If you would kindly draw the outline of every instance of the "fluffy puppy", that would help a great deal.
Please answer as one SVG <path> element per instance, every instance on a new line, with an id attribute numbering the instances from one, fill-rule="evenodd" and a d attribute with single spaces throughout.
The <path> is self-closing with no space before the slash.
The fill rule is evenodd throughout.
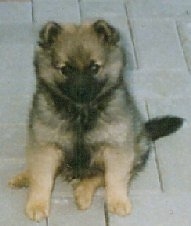
<path id="1" fill-rule="evenodd" d="M 27 144 L 27 170 L 9 181 L 12 187 L 30 186 L 26 208 L 26 213 L 30 219 L 38 221 L 49 216 L 51 193 L 57 173 L 62 173 L 67 180 L 78 177 L 79 181 L 74 188 L 74 195 L 79 209 L 87 209 L 91 204 L 93 195 L 96 189 L 101 186 L 105 187 L 105 196 L 109 212 L 120 215 L 128 215 L 131 211 L 131 203 L 128 196 L 129 184 L 133 174 L 144 165 L 148 156 L 151 141 L 177 130 L 182 125 L 182 119 L 168 116 L 144 123 L 123 80 L 123 70 L 125 65 L 123 48 L 119 45 L 120 35 L 116 29 L 104 20 L 99 20 L 92 23 L 64 25 L 49 21 L 40 32 L 40 41 L 35 53 L 36 83 L 36 91 L 34 95 L 32 108 L 30 112 L 29 133 Z"/>

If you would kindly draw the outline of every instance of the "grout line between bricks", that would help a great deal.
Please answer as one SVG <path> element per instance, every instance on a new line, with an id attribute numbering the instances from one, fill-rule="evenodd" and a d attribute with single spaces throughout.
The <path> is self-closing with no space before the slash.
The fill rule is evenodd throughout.
<path id="1" fill-rule="evenodd" d="M 155 155 L 155 162 L 157 167 L 158 175 L 160 186 L 161 191 L 164 192 L 164 185 L 163 181 L 162 174 L 160 167 L 159 159 L 157 153 L 156 146 L 155 142 L 153 142 L 153 146 Z"/>
<path id="2" fill-rule="evenodd" d="M 104 203 L 104 210 L 105 222 L 105 226 L 110 226 L 110 222 L 108 210 L 107 205 L 108 204 Z"/>
<path id="3" fill-rule="evenodd" d="M 46 220 L 46 224 L 45 222 L 46 226 L 49 226 L 49 221 L 47 216 Z"/>
<path id="4" fill-rule="evenodd" d="M 78 5 L 80 17 L 80 21 L 81 23 L 83 18 L 82 15 L 82 11 L 81 0 L 76 0 L 78 1 Z"/>
<path id="5" fill-rule="evenodd" d="M 127 24 L 129 28 L 130 36 L 133 47 L 133 51 L 135 60 L 135 69 L 138 69 L 139 67 L 138 58 L 135 46 L 134 36 L 133 31 L 132 25 L 129 17 L 128 14 L 127 4 L 125 4 L 127 2 L 124 2 L 124 5 L 127 19 Z"/>
<path id="6" fill-rule="evenodd" d="M 35 21 L 34 14 L 34 0 L 31 0 L 32 12 L 32 23 L 33 25 Z"/>
<path id="7" fill-rule="evenodd" d="M 158 174 L 158 178 L 160 186 L 161 191 L 164 192 L 164 185 L 162 176 L 162 172 L 161 172 L 159 159 L 157 153 L 156 145 L 154 141 L 152 145 L 152 146 L 154 150 L 155 158 L 155 162 L 157 169 Z M 146 99 L 145 102 L 145 106 L 148 118 L 150 121 L 150 116 L 148 103 Z"/>
<path id="8" fill-rule="evenodd" d="M 182 47 L 183 57 L 184 55 L 184 60 L 185 60 L 188 71 L 191 72 L 190 68 L 189 67 L 189 63 L 186 56 L 183 44 L 183 42 L 180 30 L 180 23 L 179 25 L 177 21 L 175 22 L 176 24 L 176 28 L 179 39 L 180 45 Z"/>
<path id="9" fill-rule="evenodd" d="M 5 158 L 1 157 L 1 163 L 4 164 L 4 163 L 9 164 L 25 164 L 25 159 L 24 156 L 21 160 L 21 158 L 14 157 L 16 158 Z"/>
<path id="10" fill-rule="evenodd" d="M 25 131 L 27 129 L 28 121 L 27 119 L 27 121 L 18 123 L 14 122 L 12 122 L 8 123 L 10 122 L 0 123 L 0 128 L 4 127 L 8 128 L 6 127 L 18 127 L 16 126 L 25 128 Z"/>

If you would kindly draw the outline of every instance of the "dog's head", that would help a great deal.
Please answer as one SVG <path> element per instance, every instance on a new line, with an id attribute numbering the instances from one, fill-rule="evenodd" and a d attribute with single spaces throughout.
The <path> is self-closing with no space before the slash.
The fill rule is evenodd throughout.
<path id="1" fill-rule="evenodd" d="M 118 31 L 104 20 L 97 20 L 96 22 L 90 23 L 86 23 L 79 25 L 74 24 L 68 25 L 63 25 L 53 22 L 49 22 L 44 26 L 40 32 L 40 38 L 39 47 L 36 54 L 36 59 L 37 79 L 40 79 L 50 87 L 60 92 L 74 101 L 82 103 L 92 101 L 102 90 L 113 86 L 118 82 L 123 64 L 123 57 L 122 50 L 118 47 L 119 37 Z"/>

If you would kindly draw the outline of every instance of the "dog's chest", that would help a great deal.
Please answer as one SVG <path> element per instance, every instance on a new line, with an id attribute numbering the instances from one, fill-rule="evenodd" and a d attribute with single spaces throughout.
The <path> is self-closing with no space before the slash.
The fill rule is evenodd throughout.
<path id="1" fill-rule="evenodd" d="M 69 150 L 66 154 L 66 158 L 67 162 L 65 165 L 69 169 L 65 169 L 69 172 L 69 177 L 76 178 L 82 177 L 90 173 L 91 169 L 91 161 L 92 155 L 95 150 L 92 149 L 92 146 L 88 145 L 86 141 L 86 135 L 92 130 L 96 128 L 97 121 L 99 116 L 99 113 L 97 109 L 93 107 L 87 106 L 81 106 L 77 108 L 76 108 L 71 112 L 69 122 L 69 126 L 72 131 L 73 135 L 73 140 L 71 146 L 71 150 Z"/>
<path id="2" fill-rule="evenodd" d="M 97 121 L 100 114 L 100 113 L 99 109 L 95 106 L 87 105 L 78 105 L 71 108 L 68 116 L 69 116 L 70 125 L 72 126 L 74 132 L 79 133 L 85 133 L 92 129 L 96 126 Z"/>

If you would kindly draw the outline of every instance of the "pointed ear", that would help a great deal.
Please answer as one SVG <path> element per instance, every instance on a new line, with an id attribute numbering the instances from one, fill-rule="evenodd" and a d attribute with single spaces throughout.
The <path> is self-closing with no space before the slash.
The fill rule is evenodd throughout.
<path id="1" fill-rule="evenodd" d="M 97 20 L 93 25 L 93 27 L 95 31 L 102 40 L 107 43 L 111 45 L 116 45 L 118 41 L 119 43 L 120 37 L 119 32 L 114 27 L 104 20 Z"/>
<path id="2" fill-rule="evenodd" d="M 61 34 L 61 25 L 57 24 L 59 23 L 53 22 L 49 22 L 44 25 L 39 33 L 39 39 L 40 37 L 39 45 L 44 48 L 48 48 L 49 47 L 54 43 L 56 39 L 59 34 L 60 32 Z"/>

